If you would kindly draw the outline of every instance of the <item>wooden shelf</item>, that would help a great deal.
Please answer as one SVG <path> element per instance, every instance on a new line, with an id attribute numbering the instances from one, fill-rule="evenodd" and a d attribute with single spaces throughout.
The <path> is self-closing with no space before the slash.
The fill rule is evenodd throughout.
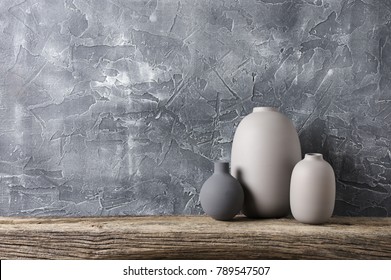
<path id="1" fill-rule="evenodd" d="M 109 217 L 87 218 L 0 218 L 0 259 L 159 259 L 391 259 L 391 218 L 356 218 L 342 217 L 332 218 L 330 223 L 320 226 L 305 225 L 289 219 L 251 220 L 240 216 L 231 222 L 220 222 L 204 216 L 147 216 L 143 217 Z"/>

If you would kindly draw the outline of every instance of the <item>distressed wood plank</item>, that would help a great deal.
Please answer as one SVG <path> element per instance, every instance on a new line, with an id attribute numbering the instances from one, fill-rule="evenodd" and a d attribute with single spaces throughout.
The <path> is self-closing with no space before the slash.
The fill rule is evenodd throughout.
<path id="1" fill-rule="evenodd" d="M 291 219 L 252 220 L 240 216 L 231 222 L 220 222 L 204 216 L 149 216 L 143 217 L 54 218 L 0 218 L 0 259 L 165 259 L 391 259 L 391 218 L 358 218 L 340 217 L 332 218 L 329 224 L 318 226 L 301 224 Z"/>

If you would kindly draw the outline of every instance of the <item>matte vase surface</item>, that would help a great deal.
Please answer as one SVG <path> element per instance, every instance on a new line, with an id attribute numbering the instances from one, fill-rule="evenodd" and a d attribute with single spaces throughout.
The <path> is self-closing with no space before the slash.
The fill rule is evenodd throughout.
<path id="1" fill-rule="evenodd" d="M 291 181 L 291 186 L 290 201 L 292 214 L 295 219 L 303 223 L 316 224 L 325 223 L 332 215 L 334 209 L 336 192 L 335 177 L 334 172 L 330 164 L 324 160 L 322 154 L 311 153 L 305 155 L 305 158 L 296 165 L 293 171 Z"/>
<path id="2" fill-rule="evenodd" d="M 243 119 L 236 130 L 233 141 L 231 157 L 231 172 L 234 177 L 238 179 L 244 190 L 245 199 L 242 211 L 246 216 L 253 218 L 274 218 L 283 217 L 289 214 L 289 193 L 291 173 L 295 165 L 301 158 L 301 149 L 298 135 L 292 121 L 272 107 L 255 107 L 253 112 Z"/>
<path id="3" fill-rule="evenodd" d="M 242 208 L 244 196 L 242 188 L 238 181 L 229 174 L 229 162 L 216 162 L 214 165 L 214 174 L 203 184 L 200 194 L 200 199 L 201 205 L 206 214 L 217 220 L 231 220 Z"/>

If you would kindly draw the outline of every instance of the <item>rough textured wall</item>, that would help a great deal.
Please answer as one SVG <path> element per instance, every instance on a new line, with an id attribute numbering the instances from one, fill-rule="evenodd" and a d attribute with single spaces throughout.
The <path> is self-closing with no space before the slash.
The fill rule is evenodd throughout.
<path id="1" fill-rule="evenodd" d="M 212 171 L 211 159 L 229 158 L 234 129 L 242 118 L 256 106 L 275 106 L 292 119 L 299 131 L 303 152 L 322 152 L 335 169 L 337 178 L 337 199 L 335 215 L 372 215 L 385 216 L 391 214 L 391 102 L 391 2 L 387 0 L 241 0 L 205 1 L 183 0 L 102 0 L 26 1 L 2 0 L 0 7 L 0 215 L 101 215 L 202 213 L 197 197 L 201 186 Z"/>

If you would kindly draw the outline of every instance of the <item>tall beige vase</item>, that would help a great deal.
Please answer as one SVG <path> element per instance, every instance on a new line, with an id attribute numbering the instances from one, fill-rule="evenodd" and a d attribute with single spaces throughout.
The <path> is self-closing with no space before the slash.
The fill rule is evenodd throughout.
<path id="1" fill-rule="evenodd" d="M 231 158 L 231 174 L 238 179 L 244 190 L 244 205 L 242 211 L 246 216 L 253 218 L 272 218 L 283 217 L 289 214 L 290 207 L 289 200 L 289 194 L 291 174 L 295 165 L 301 158 L 301 151 L 299 139 L 295 128 L 291 120 L 277 111 L 277 109 L 269 107 L 255 107 L 253 112 L 244 118 L 240 123 L 236 130 L 233 140 Z"/>
<path id="2" fill-rule="evenodd" d="M 291 184 L 290 201 L 292 214 L 295 219 L 303 223 L 314 224 L 321 224 L 326 222 L 331 216 L 334 210 L 336 190 L 334 170 L 333 170 L 329 163 L 324 160 L 322 154 L 313 153 L 305 154 L 305 158 L 296 165 L 292 173 Z"/>

